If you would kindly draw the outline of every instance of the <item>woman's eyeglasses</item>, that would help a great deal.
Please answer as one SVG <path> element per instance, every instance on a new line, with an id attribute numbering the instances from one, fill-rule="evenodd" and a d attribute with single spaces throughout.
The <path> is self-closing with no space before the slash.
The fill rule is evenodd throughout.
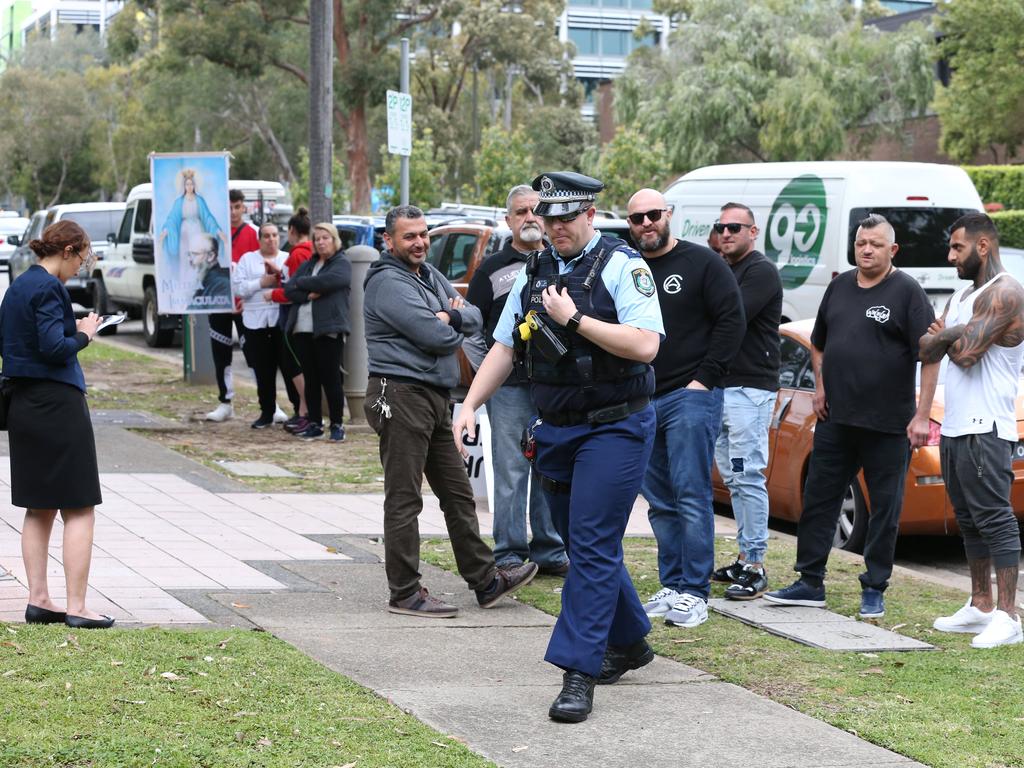
<path id="1" fill-rule="evenodd" d="M 735 222 L 725 223 L 717 222 L 713 224 L 713 228 L 716 233 L 721 234 L 727 230 L 733 234 L 737 234 L 744 228 L 749 228 L 754 225 Z"/>
<path id="2" fill-rule="evenodd" d="M 653 209 L 649 211 L 634 213 L 627 216 L 628 220 L 634 225 L 639 226 L 643 224 L 645 217 L 652 223 L 658 222 L 662 218 L 662 214 L 668 209 Z"/>

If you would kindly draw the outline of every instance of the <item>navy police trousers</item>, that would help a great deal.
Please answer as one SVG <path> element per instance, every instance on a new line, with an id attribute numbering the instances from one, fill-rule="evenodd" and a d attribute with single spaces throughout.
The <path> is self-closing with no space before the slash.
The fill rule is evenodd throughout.
<path id="1" fill-rule="evenodd" d="M 623 562 L 622 539 L 650 457 L 656 425 L 654 409 L 650 406 L 619 421 L 595 426 L 588 424 L 558 427 L 542 422 L 536 429 L 536 470 L 545 477 L 571 485 L 570 493 L 546 493 L 553 521 L 566 546 L 571 565 L 562 590 L 562 606 L 544 660 L 559 667 L 597 677 L 608 645 L 625 646 L 644 638 L 652 628 Z"/>

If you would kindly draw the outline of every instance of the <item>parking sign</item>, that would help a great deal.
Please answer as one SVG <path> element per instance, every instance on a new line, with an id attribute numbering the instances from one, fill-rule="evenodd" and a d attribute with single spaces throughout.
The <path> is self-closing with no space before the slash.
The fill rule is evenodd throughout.
<path id="1" fill-rule="evenodd" d="M 412 141 L 412 99 L 410 94 L 391 90 L 387 90 L 388 153 L 407 156 L 411 155 Z"/>

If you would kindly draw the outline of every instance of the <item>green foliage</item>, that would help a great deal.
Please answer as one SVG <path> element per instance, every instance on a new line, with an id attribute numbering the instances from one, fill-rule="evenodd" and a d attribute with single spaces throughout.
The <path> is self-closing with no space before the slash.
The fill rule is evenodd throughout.
<path id="1" fill-rule="evenodd" d="M 823 0 L 811 4 L 801 0 L 694 0 L 684 3 L 668 3 L 673 11 L 687 17 L 670 39 L 668 51 L 641 49 L 633 53 L 625 74 L 617 83 L 617 107 L 621 124 L 637 126 L 649 138 L 663 141 L 672 171 L 679 172 L 710 163 L 755 160 L 808 160 L 828 158 L 846 149 L 848 129 L 859 126 L 857 152 L 867 146 L 883 131 L 895 130 L 906 117 L 923 112 L 932 96 L 932 40 L 922 25 L 909 25 L 895 34 L 864 27 L 843 0 Z"/>
<path id="2" fill-rule="evenodd" d="M 942 129 L 940 144 L 945 153 L 959 162 L 971 162 L 981 151 L 990 150 L 995 155 L 997 145 L 1004 145 L 1009 157 L 1024 141 L 1024 0 L 1003 0 L 995 4 L 987 0 L 947 0 L 937 17 L 943 37 L 939 50 L 954 72 L 949 87 L 940 90 L 934 104 Z"/>
<path id="3" fill-rule="evenodd" d="M 414 139 L 409 164 L 409 203 L 427 209 L 439 205 L 442 199 L 442 188 L 438 182 L 444 172 L 443 164 L 435 158 L 432 132 L 427 128 L 421 137 Z M 390 188 L 390 194 L 385 198 L 389 207 L 400 204 L 401 187 L 400 182 L 400 156 L 387 153 L 385 146 L 382 150 L 384 159 L 382 172 L 378 178 L 379 186 Z"/>
<path id="4" fill-rule="evenodd" d="M 574 106 L 544 106 L 530 111 L 527 132 L 530 141 L 533 166 L 539 171 L 581 171 L 584 151 L 598 142 L 595 128 L 581 116 L 578 108 Z"/>
<path id="5" fill-rule="evenodd" d="M 594 176 L 604 182 L 605 188 L 600 197 L 600 207 L 613 208 L 624 210 L 630 196 L 640 188 L 658 188 L 665 176 L 668 165 L 665 149 L 660 141 L 651 142 L 635 129 L 620 127 L 611 141 L 601 149 L 588 168 Z"/>
<path id="6" fill-rule="evenodd" d="M 989 214 L 996 226 L 1000 234 L 1000 244 L 1005 246 L 1024 249 L 1024 210 L 1009 210 L 1007 211 L 994 212 Z"/>
<path id="7" fill-rule="evenodd" d="M 1003 205 L 1005 209 L 1024 209 L 1024 166 L 996 165 L 964 166 L 964 170 L 968 173 L 980 196 L 985 203 L 998 203 Z"/>
<path id="8" fill-rule="evenodd" d="M 492 126 L 484 131 L 481 141 L 481 147 L 476 157 L 476 178 L 479 188 L 478 204 L 504 207 L 509 190 L 519 184 L 530 183 L 534 175 L 528 144 L 521 130 L 515 130 L 511 134 L 496 126 Z"/>
<path id="9" fill-rule="evenodd" d="M 309 153 L 307 147 L 301 147 L 298 151 L 298 161 L 296 167 L 296 181 L 290 188 L 294 207 L 297 209 L 300 205 L 309 208 Z M 332 185 L 333 183 L 332 210 L 338 212 L 346 210 L 348 205 L 345 167 L 336 154 L 333 160 Z"/>

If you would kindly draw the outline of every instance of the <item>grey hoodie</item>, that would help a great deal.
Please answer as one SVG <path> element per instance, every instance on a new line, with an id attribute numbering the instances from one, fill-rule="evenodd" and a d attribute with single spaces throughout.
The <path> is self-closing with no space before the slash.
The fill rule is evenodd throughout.
<path id="1" fill-rule="evenodd" d="M 386 250 L 379 260 L 371 264 L 364 282 L 364 313 L 369 369 L 372 375 L 403 377 L 448 390 L 459 383 L 460 371 L 456 353 L 461 346 L 465 335 L 474 334 L 482 328 L 481 311 L 469 304 L 453 313 L 447 299 L 460 296 L 441 273 L 425 262 L 421 267 L 419 276 L 412 272 L 407 265 Z M 452 325 L 444 322 L 434 315 L 443 310 L 452 314 Z"/>

